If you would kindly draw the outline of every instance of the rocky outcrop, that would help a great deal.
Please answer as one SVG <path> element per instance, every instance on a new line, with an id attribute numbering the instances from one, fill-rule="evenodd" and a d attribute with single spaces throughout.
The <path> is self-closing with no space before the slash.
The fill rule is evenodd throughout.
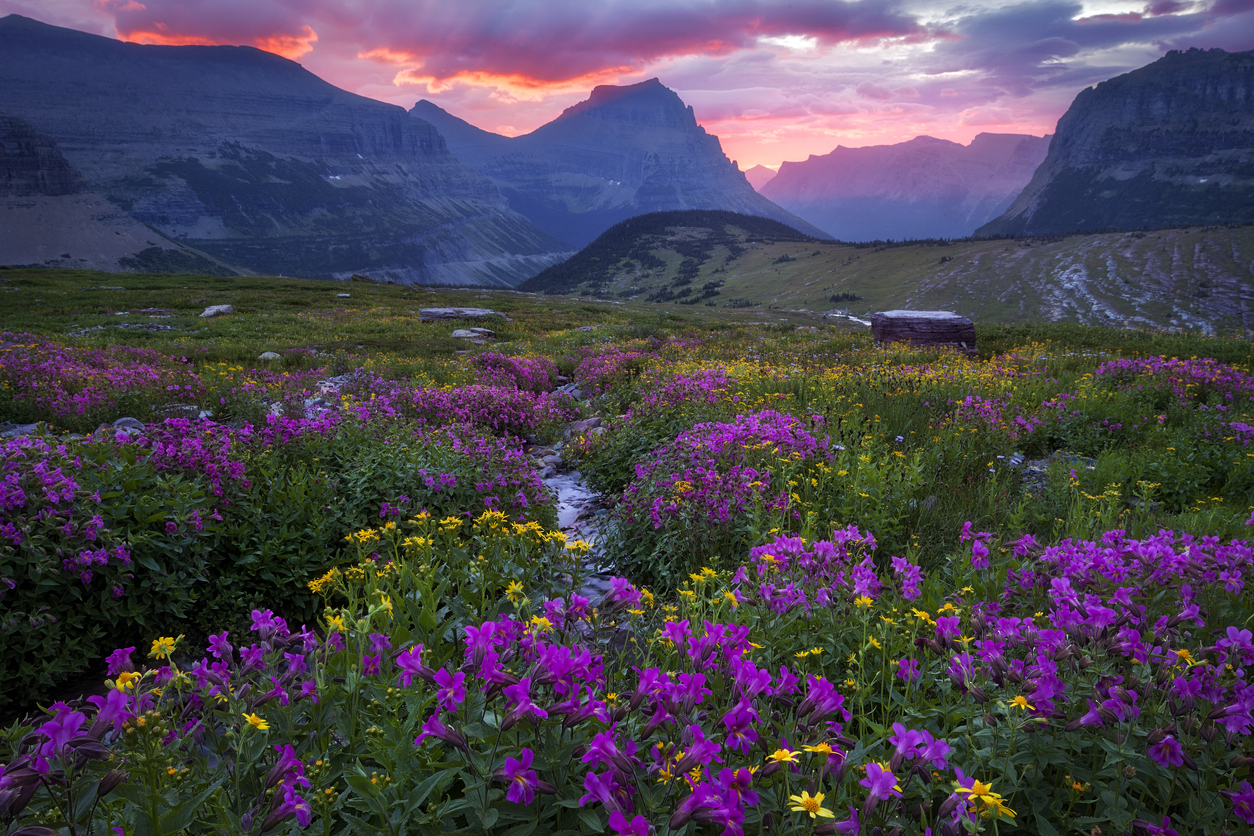
<path id="1" fill-rule="evenodd" d="M 924 135 L 900 144 L 854 148 L 839 146 L 827 155 L 813 156 L 802 162 L 784 162 L 775 176 L 760 188 L 762 194 L 840 240 L 859 241 L 966 237 L 1006 209 L 1031 178 L 1046 153 L 1049 139 L 1025 135 L 980 133 L 968 146 Z"/>
<path id="2" fill-rule="evenodd" d="M 1045 161 L 1005 214 L 981 228 L 978 234 L 1052 234 L 1110 229 L 1160 228 L 1254 221 L 1254 51 L 1228 53 L 1219 49 L 1172 51 L 1152 64 L 1082 91 L 1060 120 Z"/>
<path id="3" fill-rule="evenodd" d="M 970 351 L 975 350 L 976 338 L 974 323 L 969 318 L 947 311 L 892 310 L 872 314 L 870 319 L 873 336 L 880 343 L 905 342 L 921 346 L 937 345 L 958 347 Z"/>
<path id="4" fill-rule="evenodd" d="M 514 284 L 562 257 L 567 248 L 509 208 L 495 185 L 451 156 L 436 129 L 400 108 L 341 91 L 287 59 L 249 47 L 147 46 L 112 40 L 11 15 L 0 20 L 0 111 L 20 118 L 51 139 L 92 189 L 137 221 L 222 263 L 260 273 L 346 278 L 354 272 L 379 271 L 405 282 Z"/>
<path id="5" fill-rule="evenodd" d="M 51 138 L 39 133 L 27 122 L 0 113 L 0 197 L 62 196 L 83 192 L 82 178 L 61 153 Z"/>
<path id="6" fill-rule="evenodd" d="M 417 103 L 410 114 L 436 125 L 454 155 L 495 182 L 514 208 L 548 233 L 581 248 L 615 224 L 630 217 L 651 212 L 692 209 L 719 209 L 771 218 L 815 237 L 827 237 L 820 231 L 756 193 L 734 162 L 725 157 L 718 139 L 697 124 L 693 110 L 657 79 L 626 86 L 598 86 L 587 100 L 565 110 L 557 119 L 523 136 L 508 138 L 478 129 L 426 100 Z"/>

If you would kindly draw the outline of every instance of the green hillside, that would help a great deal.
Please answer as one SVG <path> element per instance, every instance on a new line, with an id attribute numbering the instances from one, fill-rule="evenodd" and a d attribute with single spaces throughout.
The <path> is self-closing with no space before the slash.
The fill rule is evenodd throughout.
<path id="1" fill-rule="evenodd" d="M 728 308 L 757 306 L 779 310 L 843 313 L 863 317 L 873 311 L 900 308 L 955 310 L 978 320 L 1001 322 L 1057 321 L 1100 325 L 1254 332 L 1254 226 L 1217 226 L 1124 233 L 1080 234 L 1045 238 L 854 244 L 810 240 L 774 222 L 726 213 L 682 212 L 647 215 L 619 224 L 575 256 L 528 281 L 521 289 L 621 299 Z"/>

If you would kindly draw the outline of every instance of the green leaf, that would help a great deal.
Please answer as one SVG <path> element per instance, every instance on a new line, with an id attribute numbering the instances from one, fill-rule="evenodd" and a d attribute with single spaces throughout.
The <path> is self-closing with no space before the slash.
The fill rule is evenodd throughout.
<path id="1" fill-rule="evenodd" d="M 505 832 L 502 836 L 528 836 L 537 829 L 537 822 L 530 821 L 511 828 Z"/>
<path id="2" fill-rule="evenodd" d="M 442 770 L 422 781 L 410 792 L 405 804 L 405 817 L 407 818 L 424 803 L 429 795 L 437 789 L 441 791 L 450 783 L 456 774 L 450 770 Z"/>
<path id="3" fill-rule="evenodd" d="M 203 802 L 218 788 L 221 782 L 210 785 L 198 795 L 179 804 L 162 816 L 160 820 L 160 828 L 163 834 L 175 833 L 190 826 Z"/>
<path id="4" fill-rule="evenodd" d="M 481 813 L 481 821 L 484 828 L 491 828 L 498 820 L 500 813 L 499 809 L 495 807 L 489 807 L 486 811 Z"/>
<path id="5" fill-rule="evenodd" d="M 588 808 L 581 808 L 577 814 L 580 819 L 593 833 L 600 833 L 604 832 L 605 824 L 603 823 L 599 814 L 593 810 Z"/>

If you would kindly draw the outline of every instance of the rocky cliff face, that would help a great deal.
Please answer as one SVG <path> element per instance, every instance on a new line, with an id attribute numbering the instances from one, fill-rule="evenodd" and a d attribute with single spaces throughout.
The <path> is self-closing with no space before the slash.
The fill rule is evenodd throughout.
<path id="1" fill-rule="evenodd" d="M 1171 52 L 1147 66 L 1082 91 L 1059 122 L 1046 159 L 1005 214 L 980 229 L 979 234 L 1047 234 L 1104 229 L 1158 228 L 1254 220 L 1254 51 L 1237 53 L 1195 49 Z"/>
<path id="2" fill-rule="evenodd" d="M 341 91 L 286 59 L 248 47 L 142 46 L 55 27 L 12 14 L 0 20 L 0 111 L 23 119 L 56 142 L 65 158 L 94 190 L 135 219 L 226 264 L 257 272 L 331 278 L 359 272 L 408 282 L 514 284 L 560 258 L 564 246 L 511 210 L 493 184 L 451 156 L 437 130 L 399 108 Z"/>
<path id="3" fill-rule="evenodd" d="M 895 145 L 848 148 L 840 146 L 825 156 L 812 156 L 804 162 L 784 162 L 777 175 L 761 188 L 762 194 L 840 240 L 855 241 L 966 237 L 1006 209 L 1027 183 L 1046 152 L 1049 139 L 1024 135 L 981 133 L 969 145 L 923 136 Z"/>
<path id="4" fill-rule="evenodd" d="M 82 178 L 61 153 L 52 139 L 35 131 L 31 125 L 23 120 L 0 114 L 0 197 L 55 196 L 73 194 L 83 190 Z"/>
<path id="5" fill-rule="evenodd" d="M 822 232 L 756 193 L 734 163 L 725 156 L 718 141 L 697 124 L 692 109 L 656 79 L 629 86 L 598 86 L 587 100 L 567 109 L 555 120 L 526 135 L 510 139 L 475 128 L 424 99 L 410 113 L 438 127 L 453 154 L 497 183 L 513 207 L 543 230 L 581 247 L 621 220 L 648 212 L 693 209 L 720 209 L 775 219 L 813 236 L 824 237 Z"/>

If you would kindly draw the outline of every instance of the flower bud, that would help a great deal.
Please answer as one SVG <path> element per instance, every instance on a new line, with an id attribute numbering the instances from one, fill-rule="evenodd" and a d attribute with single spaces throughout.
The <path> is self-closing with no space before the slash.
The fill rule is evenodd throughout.
<path id="1" fill-rule="evenodd" d="M 102 798 L 110 793 L 119 785 L 127 781 L 129 777 L 126 772 L 119 770 L 112 770 L 103 777 L 97 787 L 96 794 L 97 799 Z"/>

